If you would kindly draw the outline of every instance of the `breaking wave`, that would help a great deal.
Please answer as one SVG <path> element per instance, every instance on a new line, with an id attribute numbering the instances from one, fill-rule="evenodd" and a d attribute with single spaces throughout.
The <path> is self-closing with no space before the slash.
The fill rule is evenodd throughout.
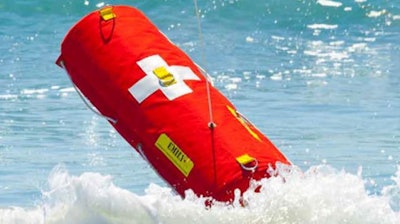
<path id="1" fill-rule="evenodd" d="M 302 172 L 297 169 L 281 169 L 281 176 L 262 180 L 262 188 L 261 193 L 245 192 L 244 198 L 247 203 L 245 207 L 241 206 L 237 200 L 232 205 L 216 204 L 209 209 L 204 206 L 205 198 L 198 198 L 188 190 L 186 199 L 182 199 L 169 188 L 151 184 L 147 188 L 144 195 L 138 195 L 115 185 L 111 176 L 103 175 L 96 173 L 84 173 L 79 176 L 71 176 L 63 166 L 56 167 L 49 176 L 48 183 L 48 189 L 42 192 L 42 202 L 34 208 L 13 207 L 0 209 L 0 223 L 116 223 L 266 223 L 376 223 L 383 224 L 400 223 L 400 166 L 393 180 L 393 184 L 384 188 L 380 195 L 371 195 L 365 187 L 360 173 L 356 175 L 324 165 L 310 167 L 306 172 Z"/>

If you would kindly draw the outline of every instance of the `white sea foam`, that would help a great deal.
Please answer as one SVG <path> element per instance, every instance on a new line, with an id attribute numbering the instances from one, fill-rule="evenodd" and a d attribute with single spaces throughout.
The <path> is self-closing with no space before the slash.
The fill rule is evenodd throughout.
<path id="1" fill-rule="evenodd" d="M 375 11 L 374 10 L 370 11 L 367 15 L 368 17 L 375 18 L 383 15 L 386 14 L 387 11 L 385 10 Z"/>
<path id="2" fill-rule="evenodd" d="M 0 95 L 0 100 L 13 100 L 18 98 L 18 95 L 14 94 L 2 94 L 4 95 Z"/>
<path id="3" fill-rule="evenodd" d="M 39 89 L 23 89 L 21 92 L 22 95 L 33 95 L 37 94 L 38 95 L 43 94 L 49 91 L 49 89 L 45 88 L 41 88 Z"/>
<path id="4" fill-rule="evenodd" d="M 270 78 L 272 80 L 279 81 L 283 79 L 282 73 L 275 73 L 277 74 L 273 74 Z"/>
<path id="5" fill-rule="evenodd" d="M 367 44 L 365 43 L 355 43 L 351 46 L 350 46 L 348 50 L 350 51 L 348 52 L 359 52 L 365 50 L 367 48 Z"/>
<path id="6" fill-rule="evenodd" d="M 223 87 L 226 89 L 229 90 L 236 90 L 238 87 L 239 86 L 235 83 L 229 83 L 231 84 L 227 84 Z"/>
<path id="7" fill-rule="evenodd" d="M 334 29 L 338 28 L 338 25 L 334 24 L 310 24 L 312 25 L 308 25 L 306 26 L 310 29 Z"/>
<path id="8" fill-rule="evenodd" d="M 246 38 L 246 42 L 251 43 L 255 42 L 254 41 L 254 38 L 250 36 L 247 36 Z"/>
<path id="9" fill-rule="evenodd" d="M 352 11 L 352 7 L 346 7 L 345 6 L 344 11 L 348 12 L 346 11 Z"/>
<path id="10" fill-rule="evenodd" d="M 75 92 L 75 89 L 72 87 L 66 87 L 68 88 L 63 88 L 59 89 L 59 92 L 64 93 L 71 92 Z"/>
<path id="11" fill-rule="evenodd" d="M 323 6 L 334 7 L 338 7 L 342 6 L 342 3 L 340 2 L 328 0 L 318 0 L 317 3 Z"/>
<path id="12" fill-rule="evenodd" d="M 207 209 L 204 205 L 205 198 L 198 198 L 188 190 L 186 199 L 182 199 L 173 193 L 171 189 L 153 184 L 149 185 L 144 195 L 138 195 L 114 185 L 111 176 L 107 176 L 96 173 L 84 173 L 79 176 L 72 176 L 64 169 L 57 168 L 49 177 L 49 189 L 43 192 L 43 204 L 33 208 L 25 208 L 17 207 L 0 209 L 0 223 L 76 223 L 167 223 L 324 223 L 328 224 L 345 223 L 361 223 L 392 224 L 400 222 L 400 213 L 395 210 L 400 210 L 400 170 L 393 179 L 394 184 L 385 188 L 381 195 L 369 195 L 364 186 L 364 181 L 361 177 L 361 171 L 356 175 L 333 169 L 327 165 L 312 167 L 304 173 L 295 168 L 290 170 L 286 168 L 280 170 L 281 176 L 265 179 L 260 182 L 263 186 L 260 193 L 249 191 L 244 194 L 244 198 L 247 203 L 247 207 L 241 207 L 237 201 L 232 205 L 217 203 L 211 208 Z"/>

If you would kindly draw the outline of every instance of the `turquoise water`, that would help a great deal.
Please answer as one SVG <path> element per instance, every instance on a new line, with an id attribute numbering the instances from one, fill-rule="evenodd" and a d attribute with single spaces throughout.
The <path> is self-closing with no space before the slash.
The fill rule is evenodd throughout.
<path id="1" fill-rule="evenodd" d="M 334 1 L 257 0 L 199 1 L 204 45 L 199 42 L 194 6 L 191 1 L 100 1 L 0 0 L 0 223 L 279 223 L 400 223 L 400 4 L 395 1 L 362 0 Z M 172 40 L 213 76 L 215 85 L 230 98 L 243 114 L 259 127 L 299 169 L 286 174 L 286 184 L 275 178 L 263 181 L 264 189 L 259 195 L 247 193 L 248 207 L 218 205 L 209 210 L 204 209 L 203 202 L 192 195 L 183 200 L 175 194 L 105 120 L 98 117 L 88 110 L 75 92 L 65 73 L 53 63 L 59 55 L 60 44 L 65 34 L 82 16 L 107 4 L 125 4 L 138 7 Z"/>

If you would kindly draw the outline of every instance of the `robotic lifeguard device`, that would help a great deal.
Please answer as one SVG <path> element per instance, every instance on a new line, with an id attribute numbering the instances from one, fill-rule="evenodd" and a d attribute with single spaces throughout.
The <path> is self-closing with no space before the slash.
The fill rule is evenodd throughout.
<path id="1" fill-rule="evenodd" d="M 233 201 L 235 188 L 243 192 L 248 188 L 250 179 L 258 180 L 273 175 L 269 171 L 276 168 L 276 163 L 291 164 L 282 153 L 253 125 L 238 112 L 233 104 L 211 84 L 206 73 L 164 35 L 137 9 L 126 6 L 109 6 L 93 12 L 81 19 L 68 33 L 62 43 L 60 56 L 56 63 L 65 69 L 74 84 L 79 90 L 125 139 L 134 148 L 147 160 L 163 179 L 169 183 L 183 197 L 186 190 L 191 189 L 199 196 L 211 197 L 219 201 Z"/>

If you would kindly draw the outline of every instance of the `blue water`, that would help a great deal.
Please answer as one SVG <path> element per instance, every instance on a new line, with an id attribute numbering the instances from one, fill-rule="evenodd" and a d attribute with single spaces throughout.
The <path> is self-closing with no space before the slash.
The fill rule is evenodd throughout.
<path id="1" fill-rule="evenodd" d="M 0 0 L 0 223 L 339 223 L 400 223 L 400 3 L 396 1 L 366 0 L 333 1 L 321 0 L 270 0 L 229 0 L 199 1 L 199 5 L 204 45 L 199 40 L 194 6 L 191 1 L 100 1 Z M 60 44 L 65 34 L 82 16 L 107 4 L 126 4 L 139 8 L 174 42 L 212 75 L 216 86 L 297 166 L 296 170 L 286 174 L 285 184 L 278 178 L 263 180 L 264 190 L 258 195 L 247 193 L 248 207 L 217 205 L 211 209 L 204 209 L 203 201 L 190 194 L 184 201 L 176 195 L 104 119 L 98 117 L 88 110 L 74 90 L 66 74 L 53 63 L 60 53 Z"/>

